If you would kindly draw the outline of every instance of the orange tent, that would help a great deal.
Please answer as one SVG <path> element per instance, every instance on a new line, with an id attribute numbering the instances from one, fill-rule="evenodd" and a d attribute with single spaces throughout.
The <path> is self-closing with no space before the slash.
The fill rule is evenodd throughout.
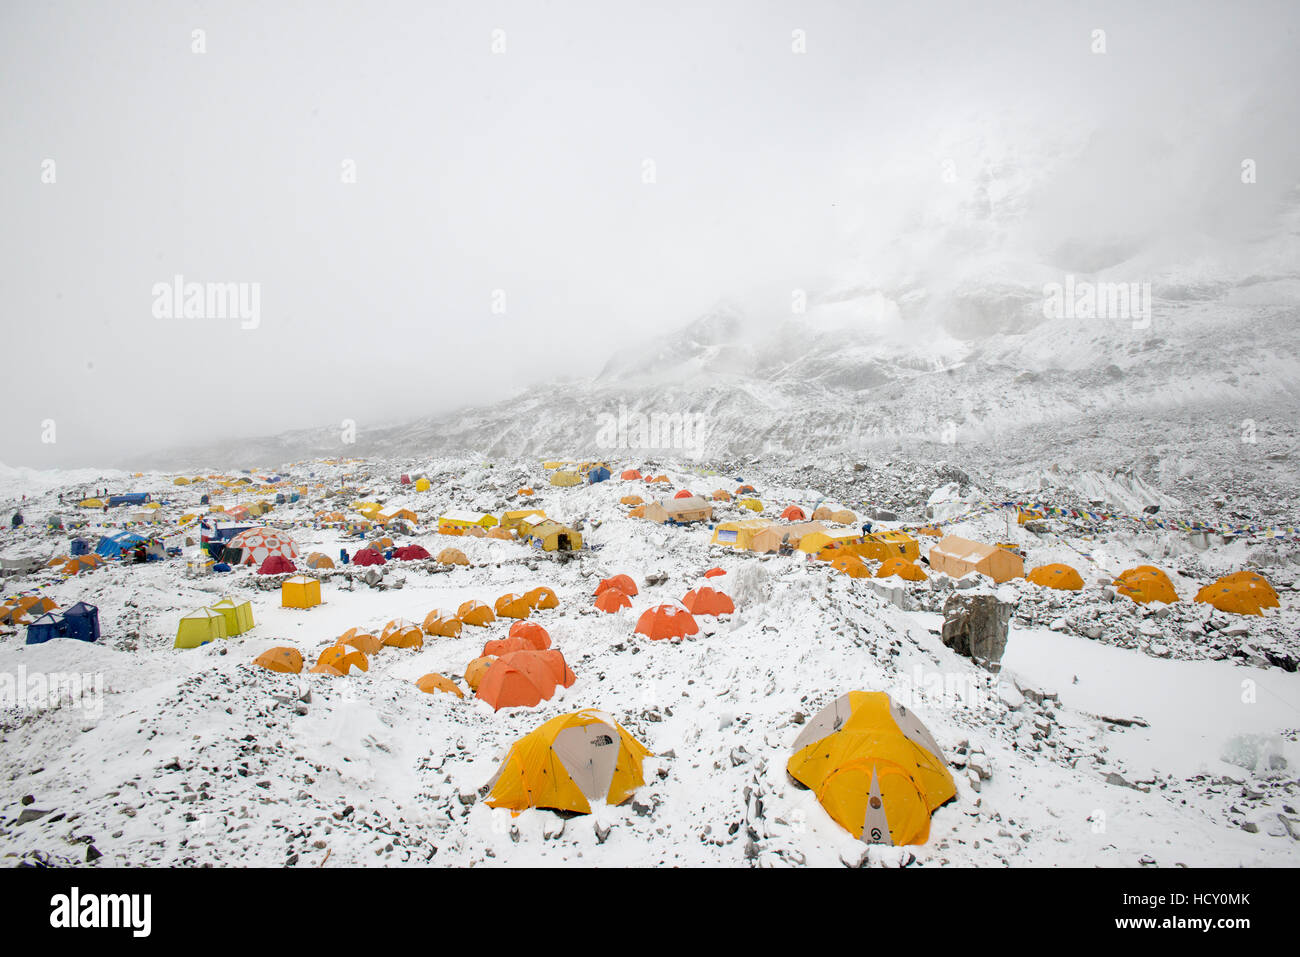
<path id="1" fill-rule="evenodd" d="M 505 638 L 487 640 L 484 645 L 482 653 L 484 657 L 488 656 L 499 657 L 517 651 L 527 651 L 546 650 L 536 648 L 528 641 L 521 637 L 515 636 L 509 636 Z"/>
<path id="2" fill-rule="evenodd" d="M 633 480 L 640 479 L 643 477 L 640 471 L 635 469 L 627 469 L 621 473 L 621 479 L 626 480 Z"/>
<path id="3" fill-rule="evenodd" d="M 1035 567 L 1026 576 L 1026 581 L 1039 586 L 1061 590 L 1080 591 L 1084 586 L 1084 581 L 1078 571 L 1066 564 L 1057 563 Z"/>
<path id="4" fill-rule="evenodd" d="M 631 607 L 631 601 L 625 593 L 616 588 L 609 588 L 597 596 L 594 604 L 598 610 L 608 613 L 616 612 L 622 609 Z"/>
<path id="5" fill-rule="evenodd" d="M 802 522 L 807 520 L 807 516 L 803 509 L 796 505 L 789 505 L 781 514 L 781 518 L 788 521 L 793 521 Z"/>
<path id="6" fill-rule="evenodd" d="M 254 664 L 271 671 L 296 674 L 301 673 L 303 665 L 302 657 L 299 651 L 291 647 L 281 646 L 268 650 L 254 659 Z"/>
<path id="7" fill-rule="evenodd" d="M 1200 589 L 1195 596 L 1195 601 L 1208 603 L 1220 611 L 1238 614 L 1262 615 L 1264 608 L 1280 607 L 1279 595 L 1263 575 L 1248 571 L 1240 571 L 1223 577 L 1215 582 Z"/>
<path id="8" fill-rule="evenodd" d="M 509 636 L 522 638 L 536 650 L 547 650 L 551 645 L 551 639 L 547 630 L 535 622 L 527 621 L 516 621 L 509 629 Z"/>
<path id="9" fill-rule="evenodd" d="M 516 651 L 496 659 L 483 677 L 475 694 L 496 710 L 513 707 L 533 707 L 552 697 L 559 686 L 570 687 L 577 679 L 558 650 L 541 651 Z"/>
<path id="10" fill-rule="evenodd" d="M 693 615 L 707 615 L 714 616 L 735 613 L 734 603 L 730 597 L 724 593 L 707 586 L 703 586 L 687 593 L 681 602 Z"/>
<path id="11" fill-rule="evenodd" d="M 499 540 L 514 540 L 514 533 L 512 529 L 497 526 L 491 529 L 487 532 L 487 537 Z"/>
<path id="12" fill-rule="evenodd" d="M 432 693 L 439 691 L 455 694 L 459 698 L 463 698 L 464 694 L 451 680 L 438 673 L 429 673 L 416 680 L 417 687 L 423 692 Z"/>
<path id="13" fill-rule="evenodd" d="M 693 616 L 686 610 L 677 606 L 664 604 L 652 608 L 643 613 L 637 623 L 634 633 L 644 634 L 653 640 L 680 638 L 698 633 L 699 628 Z"/>
<path id="14" fill-rule="evenodd" d="M 461 604 L 457 612 L 457 617 L 466 624 L 481 627 L 485 626 L 496 619 L 492 609 L 483 603 L 475 600 L 470 600 Z"/>
<path id="15" fill-rule="evenodd" d="M 444 564 L 469 565 L 468 559 L 462 551 L 455 548 L 448 547 L 441 550 L 436 557 L 436 561 Z"/>
<path id="16" fill-rule="evenodd" d="M 638 589 L 632 578 L 625 574 L 618 574 L 601 581 L 594 594 L 598 596 L 610 588 L 617 589 L 630 597 L 638 595 Z"/>
<path id="17" fill-rule="evenodd" d="M 876 578 L 882 578 L 897 576 L 909 581 L 919 582 L 928 580 L 925 572 L 915 563 L 899 557 L 895 557 L 886 560 L 881 564 L 876 573 Z"/>
<path id="18" fill-rule="evenodd" d="M 406 648 L 421 648 L 423 644 L 423 633 L 420 627 L 403 619 L 394 627 L 385 629 L 383 641 L 383 645 L 391 647 Z"/>
<path id="19" fill-rule="evenodd" d="M 1177 602 L 1179 598 L 1169 577 L 1162 571 L 1154 566 L 1144 565 L 1124 571 L 1114 582 L 1117 592 L 1140 604 L 1155 602 L 1168 603 Z"/>
<path id="20" fill-rule="evenodd" d="M 870 578 L 872 574 L 860 557 L 850 554 L 836 558 L 830 563 L 832 568 L 853 578 Z"/>
<path id="21" fill-rule="evenodd" d="M 722 576 L 726 574 L 725 570 L 719 567 L 714 567 L 703 573 L 703 577 L 708 578 L 712 578 Z"/>
<path id="22" fill-rule="evenodd" d="M 621 497 L 620 503 L 629 506 L 635 506 L 642 505 L 645 501 L 639 496 L 631 495 Z"/>
<path id="23" fill-rule="evenodd" d="M 423 622 L 423 631 L 430 636 L 447 637 L 458 637 L 461 632 L 463 625 L 460 619 L 454 616 L 444 615 L 439 609 L 433 609 L 425 618 Z"/>
<path id="24" fill-rule="evenodd" d="M 369 655 L 377 653 L 382 646 L 382 642 L 373 635 L 366 633 L 359 633 L 358 628 L 350 628 L 336 639 L 335 645 L 348 645 L 365 654 Z"/>
<path id="25" fill-rule="evenodd" d="M 644 518 L 647 505 L 638 505 L 630 510 L 627 517 L 636 518 Z"/>
<path id="26" fill-rule="evenodd" d="M 323 663 L 319 663 L 311 668 L 309 673 L 318 674 L 323 674 L 331 676 L 340 677 L 344 676 L 342 672 L 337 668 L 331 665 Z"/>
<path id="27" fill-rule="evenodd" d="M 526 497 L 530 497 L 534 495 L 534 490 L 530 487 L 524 487 L 517 490 L 517 494 Z"/>
<path id="28" fill-rule="evenodd" d="M 517 619 L 526 619 L 531 613 L 532 609 L 526 598 L 512 593 L 508 593 L 499 597 L 495 603 L 495 613 L 499 618 L 506 617 Z"/>
<path id="29" fill-rule="evenodd" d="M 723 489 L 717 489 L 712 494 L 712 498 L 716 501 L 730 501 L 732 498 L 732 494 Z"/>
<path id="30" fill-rule="evenodd" d="M 548 609 L 558 607 L 558 598 L 551 588 L 544 586 L 540 586 L 527 592 L 524 596 L 527 600 L 531 607 L 538 609 Z"/>
<path id="31" fill-rule="evenodd" d="M 330 665 L 346 676 L 354 667 L 361 671 L 368 671 L 368 660 L 362 652 L 351 649 L 347 646 L 333 645 L 323 651 L 318 659 L 317 665 Z"/>
<path id="32" fill-rule="evenodd" d="M 468 664 L 464 675 L 466 682 L 471 691 L 476 691 L 480 685 L 482 680 L 496 659 L 490 656 L 484 656 L 475 659 Z"/>
<path id="33" fill-rule="evenodd" d="M 69 559 L 63 567 L 63 573 L 70 575 L 77 574 L 82 571 L 95 569 L 105 564 L 102 557 L 93 553 Z"/>

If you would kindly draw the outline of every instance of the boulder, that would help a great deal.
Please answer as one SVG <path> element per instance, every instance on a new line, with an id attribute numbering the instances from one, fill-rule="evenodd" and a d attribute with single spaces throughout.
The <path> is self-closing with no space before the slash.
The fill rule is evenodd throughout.
<path id="1" fill-rule="evenodd" d="M 1015 606 L 988 594 L 953 594 L 946 600 L 943 608 L 944 622 L 941 634 L 943 643 L 960 655 L 970 658 L 989 670 L 997 671 L 1007 643 L 1009 625 Z"/>

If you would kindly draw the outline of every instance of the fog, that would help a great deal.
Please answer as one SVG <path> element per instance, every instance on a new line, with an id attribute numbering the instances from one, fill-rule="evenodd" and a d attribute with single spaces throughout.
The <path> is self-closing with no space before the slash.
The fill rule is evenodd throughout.
<path id="1" fill-rule="evenodd" d="M 1298 15 L 1294 3 L 991 4 L 737 3 L 9 3 L 0 8 L 0 289 L 7 357 L 1 461 L 10 466 L 124 465 L 149 450 L 355 420 L 359 429 L 488 402 L 565 377 L 594 376 L 614 349 L 673 330 L 725 298 L 789 303 L 789 290 L 952 273 L 991 255 L 1086 271 L 1151 248 L 1171 262 L 1207 249 L 1249 251 L 1297 188 Z M 1030 177 L 1032 203 L 983 237 L 944 231 L 944 162 L 961 174 L 992 157 L 1006 178 Z M 157 286 L 184 282 L 257 284 L 258 317 L 159 315 Z M 1258 160 L 1258 184 L 1243 193 L 1238 171 L 1244 157 Z M 1096 29 L 1105 30 L 1105 54 L 1092 51 Z"/>

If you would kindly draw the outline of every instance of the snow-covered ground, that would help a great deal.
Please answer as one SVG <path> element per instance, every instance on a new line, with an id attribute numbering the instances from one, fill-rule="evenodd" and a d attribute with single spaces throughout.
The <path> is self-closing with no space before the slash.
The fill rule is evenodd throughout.
<path id="1" fill-rule="evenodd" d="M 0 675 L 99 675 L 104 694 L 46 709 L 20 705 L 0 713 L 0 856 L 73 864 L 444 865 L 858 864 L 1295 866 L 1300 860 L 1300 675 L 1293 670 L 1300 610 L 1292 553 L 1242 541 L 1193 550 L 1180 533 L 1139 532 L 1125 526 L 1078 541 L 1065 523 L 1038 537 L 992 513 L 953 526 L 970 537 L 1019 543 L 1031 566 L 1064 559 L 1081 568 L 1089 589 L 1069 597 L 1016 582 L 998 590 L 1020 602 L 1000 674 L 993 677 L 940 642 L 942 596 L 928 583 L 909 584 L 897 604 L 858 582 L 793 556 L 758 557 L 711 548 L 707 528 L 665 528 L 627 517 L 619 497 L 647 487 L 618 480 L 571 488 L 551 488 L 540 465 L 403 460 L 350 466 L 300 462 L 283 473 L 293 481 L 337 487 L 342 473 L 356 472 L 361 499 L 409 501 L 422 520 L 413 540 L 435 553 L 449 543 L 467 552 L 470 567 L 391 562 L 377 588 L 345 568 L 322 574 L 324 605 L 305 611 L 280 608 L 278 582 L 241 568 L 227 575 L 186 578 L 184 558 L 128 567 L 115 564 L 65 580 L 52 570 L 6 581 L 6 595 L 38 586 L 61 607 L 82 599 L 100 607 L 103 641 L 24 645 L 23 629 L 0 639 Z M 919 714 L 947 755 L 958 785 L 958 798 L 935 813 L 927 845 L 869 849 L 845 832 L 784 771 L 801 724 L 840 693 L 888 689 Z M 251 662 L 270 646 L 294 645 L 310 663 L 348 627 L 373 628 L 540 585 L 555 589 L 560 607 L 535 613 L 578 677 L 539 708 L 494 711 L 480 700 L 419 692 L 413 679 L 438 671 L 464 685 L 463 669 L 507 623 L 428 640 L 420 651 L 384 648 L 366 673 L 343 677 L 271 674 Z M 485 806 L 480 792 L 511 742 L 553 716 L 587 706 L 605 709 L 655 754 L 633 801 L 569 819 L 538 809 L 515 815 Z M 4 548 L 66 553 L 68 533 L 41 529 L 62 488 L 146 489 L 173 500 L 159 512 L 173 525 L 211 484 L 172 487 L 170 474 L 58 476 L 4 471 L 0 494 L 9 504 L 27 494 L 25 531 L 5 530 Z M 451 508 L 517 508 L 516 487 L 537 488 L 536 506 L 582 529 L 588 548 L 568 562 L 509 541 L 435 535 L 435 516 Z M 734 488 L 739 477 L 758 486 L 767 514 L 824 499 L 859 510 L 879 503 L 779 469 L 702 475 L 663 467 L 679 489 Z M 735 616 L 700 619 L 701 634 L 681 642 L 653 642 L 632 632 L 641 610 L 680 599 L 715 564 L 728 573 L 709 582 L 734 596 Z M 1189 601 L 1197 586 L 1250 561 L 1275 580 L 1283 605 L 1260 619 L 1207 614 Z M 185 651 L 172 648 L 178 617 L 227 595 L 251 601 L 257 627 L 244 635 Z M 1097 580 L 1122 568 L 1163 559 L 1185 601 L 1166 615 L 1107 597 Z M 354 550 L 361 542 L 310 524 L 313 512 L 345 503 L 315 489 L 300 503 L 278 506 L 264 520 L 292 526 L 301 552 Z M 630 609 L 610 616 L 593 610 L 591 594 L 602 576 L 627 572 L 641 588 Z M 434 488 L 420 494 L 396 483 L 401 472 L 428 474 Z"/>

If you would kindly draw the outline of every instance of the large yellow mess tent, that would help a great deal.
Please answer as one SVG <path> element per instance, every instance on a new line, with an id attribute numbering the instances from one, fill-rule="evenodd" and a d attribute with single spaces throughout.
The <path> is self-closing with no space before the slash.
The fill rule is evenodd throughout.
<path id="1" fill-rule="evenodd" d="M 652 754 L 609 715 L 597 709 L 586 709 L 553 718 L 514 743 L 488 786 L 492 789 L 486 801 L 489 806 L 519 810 L 536 807 L 590 814 L 592 801 L 616 805 L 625 802 L 644 782 L 642 760 Z"/>
<path id="2" fill-rule="evenodd" d="M 810 721 L 795 741 L 787 769 L 794 779 L 813 790 L 825 810 L 840 825 L 867 844 L 924 844 L 929 837 L 931 815 L 936 809 L 956 796 L 956 787 L 941 750 L 924 724 L 904 706 L 895 702 L 887 693 L 854 691 L 840 696 Z"/>

